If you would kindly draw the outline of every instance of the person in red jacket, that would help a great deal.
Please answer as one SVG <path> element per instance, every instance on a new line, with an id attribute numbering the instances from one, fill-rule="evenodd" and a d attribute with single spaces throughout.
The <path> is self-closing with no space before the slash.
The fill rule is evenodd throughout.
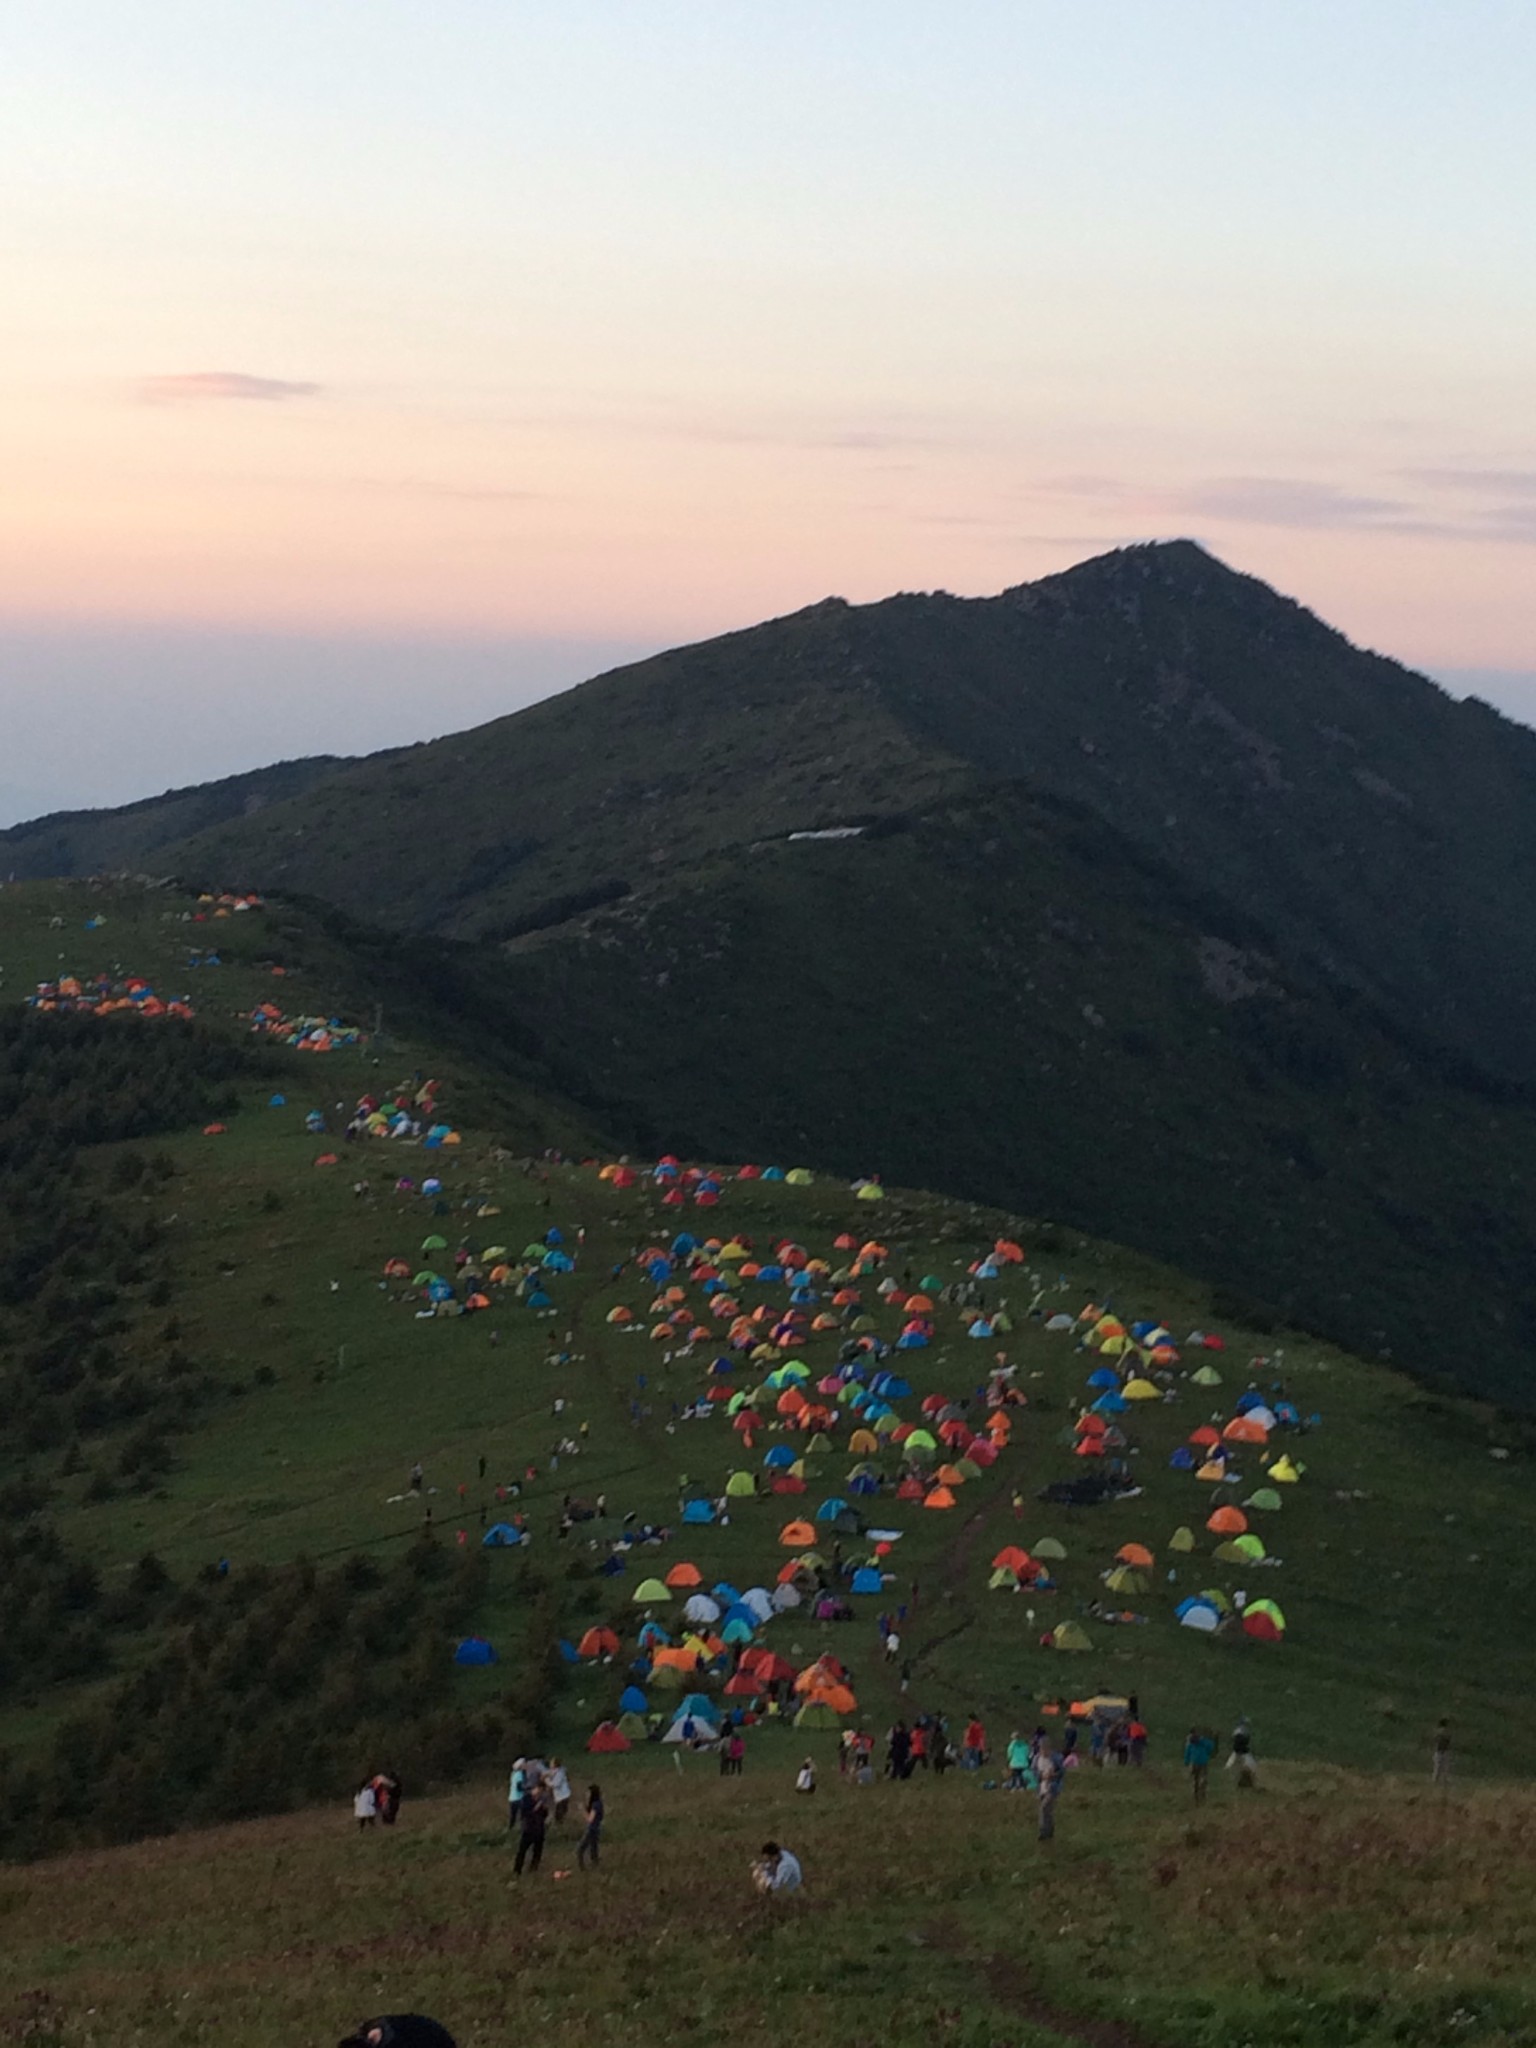
<path id="1" fill-rule="evenodd" d="M 979 1717 L 973 1712 L 966 1727 L 963 1744 L 963 1766 L 972 1769 L 980 1768 L 986 1757 L 986 1738 L 984 1726 Z"/>

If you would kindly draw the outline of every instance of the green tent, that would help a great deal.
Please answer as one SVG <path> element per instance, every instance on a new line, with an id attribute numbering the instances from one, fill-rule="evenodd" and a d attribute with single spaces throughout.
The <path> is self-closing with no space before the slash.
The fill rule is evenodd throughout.
<path id="1" fill-rule="evenodd" d="M 981 1468 L 970 1457 L 959 1459 L 955 1469 L 968 1481 L 981 1478 Z"/>
<path id="2" fill-rule="evenodd" d="M 1216 1588 L 1202 1589 L 1197 1598 L 1213 1606 L 1223 1615 L 1232 1613 L 1232 1604 L 1226 1593 Z"/>
<path id="3" fill-rule="evenodd" d="M 1281 1495 L 1274 1489 L 1265 1487 L 1259 1489 L 1243 1503 L 1247 1507 L 1272 1512 L 1281 1510 L 1283 1504 Z"/>
<path id="4" fill-rule="evenodd" d="M 634 1604 L 652 1604 L 669 1602 L 672 1596 L 670 1590 L 661 1579 L 652 1577 L 646 1579 L 636 1588 L 632 1597 Z"/>
<path id="5" fill-rule="evenodd" d="M 1057 1538 L 1046 1536 L 1038 1540 L 1032 1547 L 1032 1555 L 1038 1559 L 1064 1561 L 1068 1553 Z"/>
<path id="6" fill-rule="evenodd" d="M 646 1720 L 637 1712 L 627 1712 L 620 1716 L 617 1725 L 620 1731 L 633 1740 L 645 1740 L 649 1732 Z"/>
<path id="7" fill-rule="evenodd" d="M 1266 1556 L 1265 1546 L 1260 1538 L 1251 1531 L 1232 1539 L 1231 1548 L 1249 1561 L 1258 1561 Z"/>
<path id="8" fill-rule="evenodd" d="M 841 1725 L 841 1718 L 833 1708 L 824 1701 L 808 1701 L 800 1707 L 794 1717 L 793 1725 L 798 1728 L 819 1729 L 838 1729 Z"/>
<path id="9" fill-rule="evenodd" d="M 726 1483 L 725 1492 L 728 1497 L 735 1498 L 752 1497 L 755 1492 L 755 1477 L 749 1472 L 739 1470 L 731 1473 Z"/>
<path id="10" fill-rule="evenodd" d="M 1087 1633 L 1077 1621 L 1068 1620 L 1058 1624 L 1052 1632 L 1052 1645 L 1058 1651 L 1086 1652 L 1092 1649 L 1092 1643 Z"/>
<path id="11" fill-rule="evenodd" d="M 1193 1551 L 1195 1547 L 1195 1537 L 1189 1526 L 1181 1526 L 1174 1533 L 1167 1546 L 1170 1551 L 1184 1553 Z"/>
<path id="12" fill-rule="evenodd" d="M 1220 1374 L 1207 1363 L 1198 1368 L 1191 1376 L 1192 1383 L 1205 1387 L 1211 1387 L 1218 1386 L 1222 1383 Z"/>
<path id="13" fill-rule="evenodd" d="M 1108 1574 L 1105 1583 L 1108 1590 L 1124 1594 L 1139 1594 L 1147 1591 L 1148 1582 L 1144 1573 L 1130 1566 L 1119 1566 Z"/>
<path id="14" fill-rule="evenodd" d="M 988 1581 L 988 1589 L 1017 1589 L 1020 1583 L 1017 1572 L 1009 1567 L 998 1567 L 993 1570 Z"/>

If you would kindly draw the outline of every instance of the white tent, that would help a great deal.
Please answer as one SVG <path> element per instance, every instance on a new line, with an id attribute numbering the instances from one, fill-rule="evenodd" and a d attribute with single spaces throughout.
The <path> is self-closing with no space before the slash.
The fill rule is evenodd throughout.
<path id="1" fill-rule="evenodd" d="M 686 1603 L 683 1611 L 686 1619 L 691 1623 L 703 1625 L 717 1621 L 721 1612 L 719 1604 L 707 1594 L 697 1592 Z"/>

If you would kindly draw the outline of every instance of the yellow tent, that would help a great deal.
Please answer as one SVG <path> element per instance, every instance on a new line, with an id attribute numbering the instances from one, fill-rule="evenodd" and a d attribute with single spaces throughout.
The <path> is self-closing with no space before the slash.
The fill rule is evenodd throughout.
<path id="1" fill-rule="evenodd" d="M 1170 1551 L 1182 1553 L 1192 1552 L 1196 1547 L 1196 1540 L 1192 1531 L 1188 1526 L 1180 1526 L 1174 1533 L 1167 1546 Z"/>
<path id="2" fill-rule="evenodd" d="M 1141 1401 L 1158 1400 L 1162 1398 L 1161 1391 L 1153 1382 L 1141 1377 L 1134 1377 L 1122 1388 L 1124 1398 L 1130 1401 Z"/>

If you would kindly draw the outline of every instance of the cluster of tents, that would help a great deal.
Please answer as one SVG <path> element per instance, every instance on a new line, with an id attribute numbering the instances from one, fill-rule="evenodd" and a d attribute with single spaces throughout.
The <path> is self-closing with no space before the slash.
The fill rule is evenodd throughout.
<path id="1" fill-rule="evenodd" d="M 364 1035 L 360 1027 L 346 1024 L 336 1017 L 288 1015 L 278 1005 L 269 1001 L 254 1005 L 248 1020 L 252 1034 L 274 1043 L 281 1043 L 301 1052 L 322 1053 L 357 1047 L 363 1042 Z"/>
<path id="2" fill-rule="evenodd" d="M 65 975 L 52 982 L 41 982 L 27 999 L 27 1007 L 39 1012 L 101 1015 L 130 1014 L 148 1018 L 191 1017 L 195 1014 L 189 996 L 161 998 L 150 982 L 141 977 L 114 978 L 103 974 L 93 978 Z"/>
<path id="3" fill-rule="evenodd" d="M 1087 1376 L 1088 1401 L 1065 1436 L 1076 1457 L 1101 1460 L 1129 1447 L 1123 1420 L 1140 1404 L 1176 1402 L 1184 1388 L 1218 1389 L 1223 1377 L 1207 1355 L 1192 1370 L 1180 1371 L 1186 1350 L 1207 1354 L 1225 1349 L 1219 1336 L 1195 1330 L 1180 1346 L 1165 1325 L 1148 1320 L 1128 1323 L 1093 1303 L 1076 1316 L 1053 1315 L 1046 1328 L 1079 1333 L 1080 1344 L 1100 1361 Z M 1298 1484 L 1307 1468 L 1289 1449 L 1273 1454 L 1273 1433 L 1303 1426 L 1298 1409 L 1276 1389 L 1270 1398 L 1251 1386 L 1236 1400 L 1230 1418 L 1200 1423 L 1172 1453 L 1168 1466 L 1214 1488 L 1239 1486 L 1238 1460 L 1252 1451 L 1259 1455 L 1264 1480 L 1243 1498 L 1214 1505 L 1204 1521 L 1214 1562 L 1241 1569 L 1277 1564 L 1249 1517 L 1277 1515 L 1284 1505 L 1281 1488 Z M 1211 1587 L 1181 1599 L 1174 1613 L 1180 1625 L 1205 1633 L 1238 1631 L 1255 1640 L 1274 1643 L 1284 1639 L 1287 1621 L 1277 1602 Z M 1156 1560 L 1147 1545 L 1123 1544 L 1102 1576 L 1107 1591 L 1128 1598 L 1148 1591 Z M 1055 1554 L 1037 1550 L 1035 1558 L 995 1560 L 991 1585 L 1015 1589 L 1034 1583 L 1038 1556 Z M 1168 1541 L 1167 1550 L 1176 1559 L 1195 1553 L 1199 1542 L 1191 1527 L 1180 1526 Z"/>
<path id="4" fill-rule="evenodd" d="M 386 1280 L 407 1281 L 435 1313 L 446 1315 L 475 1313 L 491 1308 L 495 1297 L 516 1302 L 536 1312 L 552 1310 L 554 1303 L 549 1288 L 556 1279 L 575 1270 L 573 1258 L 563 1249 L 562 1232 L 553 1228 L 543 1240 L 533 1240 L 516 1254 L 499 1242 L 474 1253 L 462 1247 L 447 1260 L 441 1256 L 449 1250 L 447 1239 L 439 1232 L 429 1232 L 420 1243 L 421 1266 L 413 1272 L 413 1262 L 398 1255 L 387 1260 L 382 1271 Z M 492 1219 L 500 1212 L 495 1204 L 482 1203 L 477 1212 L 478 1219 Z M 422 1182 L 422 1192 L 430 1196 L 442 1188 L 435 1176 Z M 403 1192 L 411 1183 L 396 1183 Z"/>

